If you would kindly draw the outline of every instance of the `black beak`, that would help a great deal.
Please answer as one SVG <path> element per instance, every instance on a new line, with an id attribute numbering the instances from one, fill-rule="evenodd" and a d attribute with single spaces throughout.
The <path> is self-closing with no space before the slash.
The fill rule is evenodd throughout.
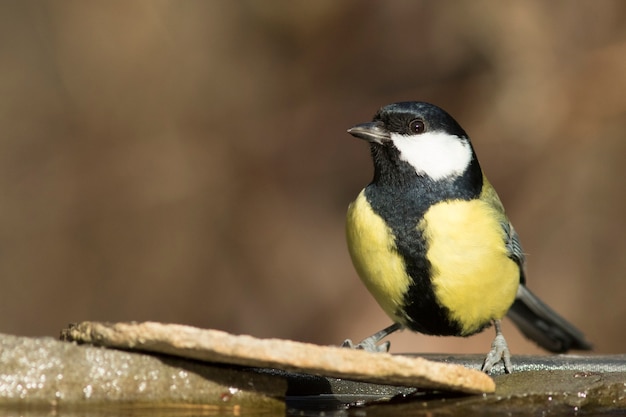
<path id="1" fill-rule="evenodd" d="M 358 138 L 363 139 L 369 142 L 374 142 L 380 144 L 390 140 L 390 135 L 379 122 L 369 122 L 365 123 L 359 124 L 347 130 L 348 133 Z"/>

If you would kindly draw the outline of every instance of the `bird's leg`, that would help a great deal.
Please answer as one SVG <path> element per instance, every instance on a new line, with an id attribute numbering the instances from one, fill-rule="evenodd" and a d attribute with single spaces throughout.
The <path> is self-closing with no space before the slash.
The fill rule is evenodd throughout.
<path id="1" fill-rule="evenodd" d="M 510 353 L 505 339 L 502 333 L 500 320 L 494 320 L 494 324 L 496 332 L 496 337 L 492 343 L 490 352 L 487 355 L 481 369 L 484 372 L 489 373 L 494 365 L 502 360 L 504 363 L 504 368 L 506 373 L 511 373 L 512 367 L 510 357 Z"/>
<path id="2" fill-rule="evenodd" d="M 381 340 L 396 331 L 400 330 L 403 326 L 399 323 L 395 323 L 364 339 L 356 345 L 349 339 L 346 339 L 341 346 L 356 349 L 360 349 L 371 352 L 389 352 L 390 341 L 380 344 L 378 344 Z"/>

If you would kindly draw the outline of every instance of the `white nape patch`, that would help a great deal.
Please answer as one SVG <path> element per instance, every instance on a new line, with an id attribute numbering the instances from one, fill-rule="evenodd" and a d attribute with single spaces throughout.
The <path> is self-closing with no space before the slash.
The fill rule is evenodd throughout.
<path id="1" fill-rule="evenodd" d="M 400 153 L 400 158 L 413 166 L 418 174 L 427 176 L 435 180 L 459 176 L 466 170 L 472 159 L 472 151 L 467 139 L 439 131 L 413 135 L 391 134 L 391 140 Z"/>

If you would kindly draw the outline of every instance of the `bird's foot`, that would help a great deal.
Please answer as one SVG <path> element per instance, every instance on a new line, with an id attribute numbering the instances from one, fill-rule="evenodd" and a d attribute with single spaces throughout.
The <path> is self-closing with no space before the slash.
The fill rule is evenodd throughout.
<path id="1" fill-rule="evenodd" d="M 490 373 L 490 372 L 494 365 L 501 361 L 504 363 L 504 368 L 506 373 L 511 373 L 512 368 L 511 359 L 511 355 L 506 341 L 502 333 L 499 320 L 494 321 L 496 329 L 496 337 L 492 343 L 490 352 L 487 355 L 482 366 L 481 370 L 486 373 Z"/>
<path id="2" fill-rule="evenodd" d="M 367 338 L 355 345 L 350 339 L 346 339 L 341 346 L 354 349 L 361 349 L 370 352 L 388 352 L 390 347 L 390 342 L 388 341 L 379 344 L 380 341 L 387 336 L 396 331 L 402 329 L 402 325 L 398 323 L 395 323 Z"/>
<path id="3" fill-rule="evenodd" d="M 377 344 L 379 340 L 376 340 L 371 336 L 354 345 L 351 339 L 346 339 L 341 346 L 353 349 L 359 349 L 374 353 L 379 352 L 385 353 L 389 351 L 390 345 L 389 341 L 379 344 Z"/>

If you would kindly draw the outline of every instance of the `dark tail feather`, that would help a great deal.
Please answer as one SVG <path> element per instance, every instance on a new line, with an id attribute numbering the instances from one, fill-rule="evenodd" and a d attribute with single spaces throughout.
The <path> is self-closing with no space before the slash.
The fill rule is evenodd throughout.
<path id="1" fill-rule="evenodd" d="M 514 303 L 507 314 L 525 336 L 534 341 L 543 348 L 554 353 L 561 353 L 571 350 L 589 350 L 593 347 L 586 341 L 584 335 L 576 328 L 556 313 L 523 285 L 521 285 Z"/>

